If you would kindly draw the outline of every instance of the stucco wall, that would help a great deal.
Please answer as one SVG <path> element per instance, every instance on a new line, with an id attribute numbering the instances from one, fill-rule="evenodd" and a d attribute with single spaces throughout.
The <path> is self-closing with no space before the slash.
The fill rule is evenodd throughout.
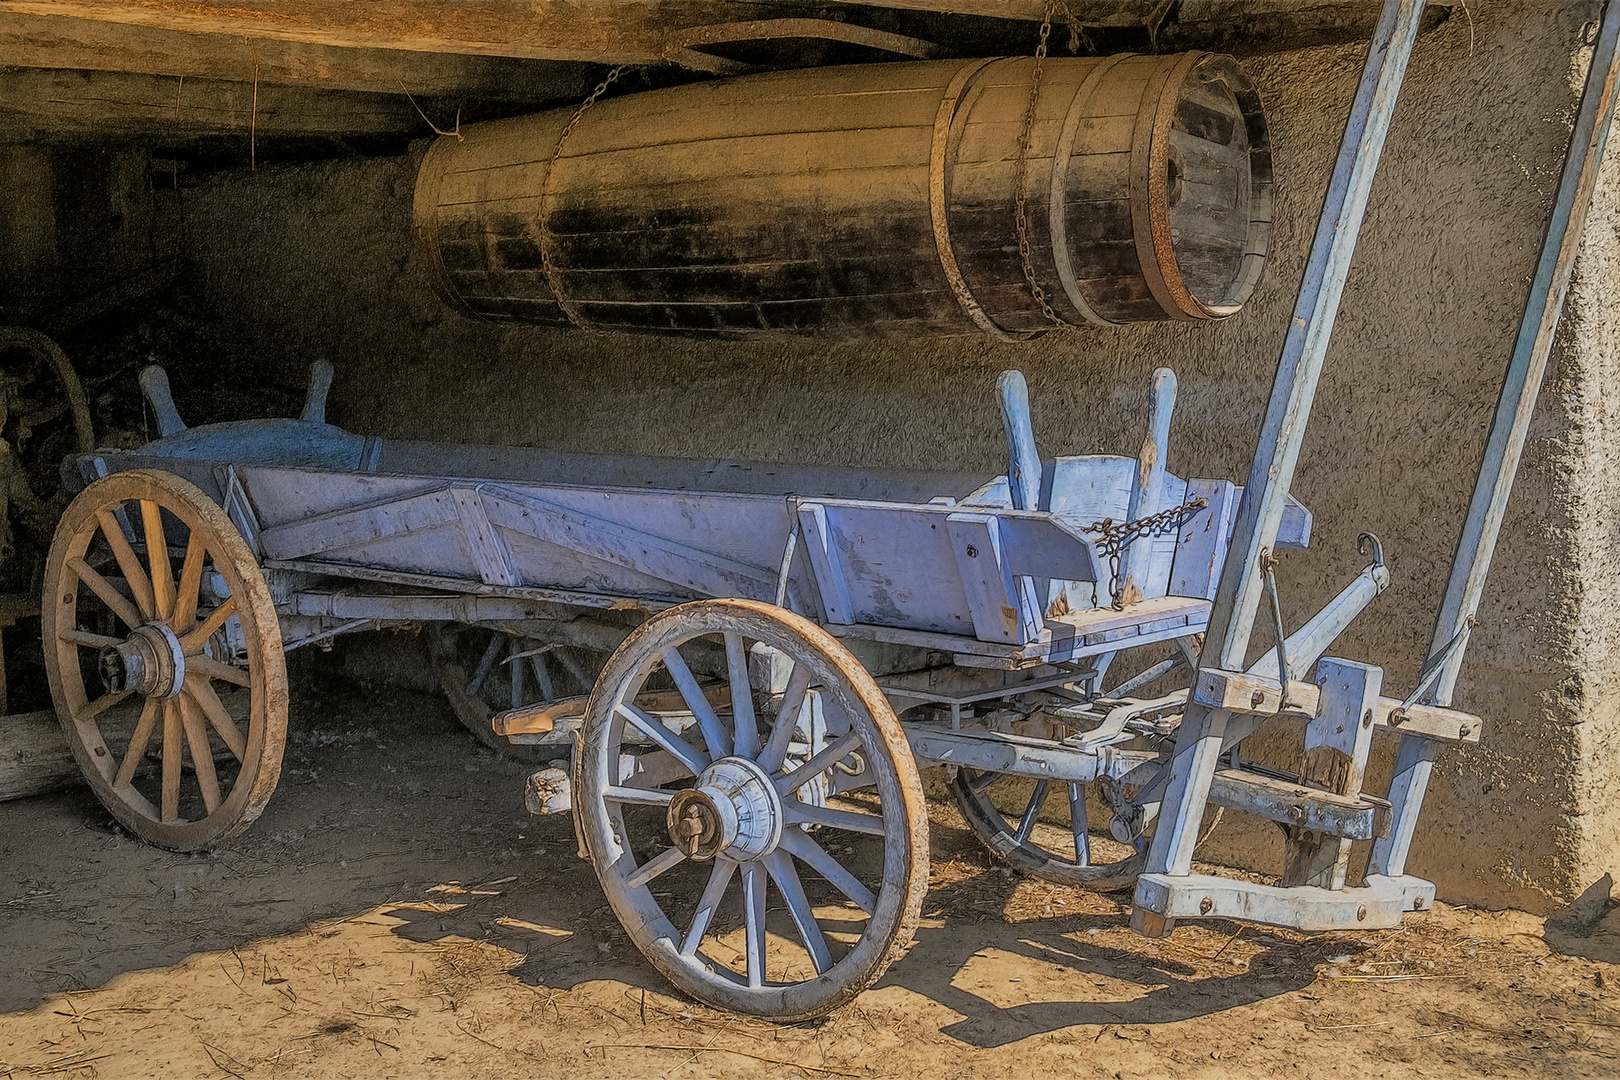
<path id="1" fill-rule="evenodd" d="M 1363 49 L 1334 46 L 1246 60 L 1271 110 L 1281 191 L 1275 258 L 1251 307 L 1228 323 L 1083 330 L 1010 346 L 970 339 L 872 343 L 716 344 L 492 327 L 456 317 L 432 295 L 408 228 L 415 159 L 359 161 L 269 170 L 211 181 L 186 195 L 192 290 L 232 348 L 284 366 L 288 380 L 321 355 L 339 365 L 331 418 L 359 432 L 455 441 L 504 441 L 566 448 L 898 467 L 1001 469 L 1004 448 L 990 393 L 996 371 L 1014 365 L 1028 374 L 1044 453 L 1129 452 L 1141 441 L 1149 372 L 1172 366 L 1182 385 L 1168 465 L 1177 474 L 1243 478 Z M 1291 622 L 1298 624 L 1361 567 L 1353 541 L 1365 529 L 1385 538 L 1395 583 L 1332 652 L 1386 665 L 1386 687 L 1408 687 L 1421 660 L 1549 207 L 1575 103 L 1569 69 L 1595 5 L 1481 0 L 1420 41 L 1374 195 L 1294 491 L 1317 514 L 1313 548 L 1287 558 L 1280 587 Z M 1616 538 L 1605 507 L 1620 403 L 1603 389 L 1620 358 L 1603 321 L 1603 288 L 1588 257 L 1574 322 L 1539 411 L 1457 700 L 1489 721 L 1483 745 L 1442 755 L 1411 865 L 1455 900 L 1541 910 L 1602 872 L 1620 844 L 1620 811 L 1611 807 L 1614 720 L 1604 692 L 1616 679 L 1613 635 L 1599 614 L 1615 602 Z M 1208 853 L 1261 866 L 1278 855 L 1275 830 L 1222 827 Z M 1613 281 L 1616 191 L 1606 185 L 1594 228 L 1604 242 L 1601 281 Z"/>

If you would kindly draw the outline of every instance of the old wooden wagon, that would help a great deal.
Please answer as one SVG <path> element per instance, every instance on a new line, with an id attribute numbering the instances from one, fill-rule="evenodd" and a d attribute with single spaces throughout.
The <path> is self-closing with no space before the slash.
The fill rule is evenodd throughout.
<path id="1" fill-rule="evenodd" d="M 86 777 L 112 813 L 145 839 L 184 850 L 214 845 L 252 823 L 275 788 L 288 713 L 283 651 L 388 621 L 475 627 L 480 639 L 456 685 L 468 705 L 499 681 L 509 691 L 494 722 L 507 738 L 573 748 L 571 770 L 541 771 L 537 803 L 572 806 L 582 846 L 623 926 L 651 962 L 688 993 L 730 1009 L 782 1019 L 818 1016 L 868 987 L 910 939 L 929 876 L 920 765 L 943 764 L 965 819 L 992 849 L 1030 874 L 1101 888 L 1134 887 L 1133 927 L 1160 936 L 1182 918 L 1236 918 L 1308 930 L 1392 927 L 1433 900 L 1433 885 L 1404 871 L 1436 747 L 1480 738 L 1481 720 L 1448 707 L 1568 277 L 1573 243 L 1613 108 L 1620 16 L 1606 18 L 1548 241 L 1427 662 L 1407 694 L 1385 696 L 1380 667 L 1320 657 L 1390 580 L 1376 539 L 1365 536 L 1371 561 L 1323 610 L 1288 633 L 1273 574 L 1278 552 L 1308 544 L 1311 516 L 1287 495 L 1341 290 L 1422 2 L 1390 0 L 1367 62 L 1245 486 L 1166 472 L 1175 377 L 1156 374 L 1139 455 L 1041 458 L 1021 375 L 1005 372 L 996 385 L 1010 453 L 1005 476 L 932 475 L 585 456 L 507 448 L 452 447 L 364 438 L 323 423 L 329 369 L 318 366 L 304 417 L 184 428 L 157 369 L 142 377 L 163 437 L 137 451 L 82 454 L 68 464 L 84 488 L 65 515 L 48 566 L 43 608 L 47 665 L 58 711 Z M 1207 806 L 1255 814 L 1285 828 L 1288 864 L 1277 885 L 1191 872 Z M 1263 720 L 1294 719 L 1305 768 L 1283 775 L 1244 758 L 1243 742 Z M 583 644 L 607 655 L 587 696 L 558 694 L 547 658 Z M 1379 730 L 1401 739 L 1387 799 L 1362 791 L 1370 747 Z M 1264 607 L 1275 646 L 1253 659 L 1249 637 Z M 1365 875 L 1350 875 L 1355 844 L 1371 844 Z"/>

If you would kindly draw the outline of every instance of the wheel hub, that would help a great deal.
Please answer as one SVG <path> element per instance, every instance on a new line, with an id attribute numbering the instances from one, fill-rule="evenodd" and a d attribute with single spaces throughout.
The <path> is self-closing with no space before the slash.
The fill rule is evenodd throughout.
<path id="1" fill-rule="evenodd" d="M 173 698 L 179 694 L 185 675 L 184 652 L 177 637 L 169 627 L 161 623 L 150 623 L 133 631 L 124 642 L 104 648 L 98 660 L 102 682 L 108 692 L 135 691 L 149 697 Z"/>
<path id="2" fill-rule="evenodd" d="M 773 851 L 780 840 L 783 820 L 782 801 L 768 775 L 758 764 L 743 757 L 725 757 L 709 765 L 698 777 L 695 787 L 678 792 L 671 801 L 666 818 L 671 841 L 691 859 L 706 860 L 722 854 L 740 861 L 754 860 Z"/>

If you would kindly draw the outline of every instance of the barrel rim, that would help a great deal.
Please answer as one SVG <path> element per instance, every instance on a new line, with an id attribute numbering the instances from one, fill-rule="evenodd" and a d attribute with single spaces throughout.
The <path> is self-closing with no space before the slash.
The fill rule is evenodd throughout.
<path id="1" fill-rule="evenodd" d="M 1207 65 L 1220 67 L 1243 120 L 1249 141 L 1249 227 L 1245 235 L 1245 250 L 1237 272 L 1221 291 L 1219 297 L 1207 301 L 1191 292 L 1181 275 L 1179 258 L 1171 247 L 1169 262 L 1191 301 L 1196 304 L 1199 318 L 1217 321 L 1232 317 L 1245 307 L 1258 287 L 1268 261 L 1274 229 L 1274 208 L 1275 188 L 1269 126 L 1257 86 L 1231 55 L 1217 53 L 1203 53 L 1196 64 L 1189 66 L 1181 84 Z M 1167 124 L 1163 144 L 1167 156 L 1169 128 Z M 1165 237 L 1169 238 L 1168 215 L 1165 216 Z"/>

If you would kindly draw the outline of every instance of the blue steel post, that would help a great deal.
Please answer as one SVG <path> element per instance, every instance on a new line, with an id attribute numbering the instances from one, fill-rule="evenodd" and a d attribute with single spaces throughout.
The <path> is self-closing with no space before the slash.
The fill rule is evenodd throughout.
<path id="1" fill-rule="evenodd" d="M 1565 299 L 1620 90 L 1620 4 L 1610 2 L 1604 12 L 1554 206 L 1449 579 L 1428 655 L 1435 658 L 1475 613 L 1494 552 Z M 1406 735 L 1400 743 L 1390 794 L 1395 820 L 1389 836 L 1375 843 L 1368 874 L 1401 876 L 1438 744 Z M 1430 697 L 1437 706 L 1450 704 L 1462 658 L 1460 647 L 1450 656 Z"/>
<path id="2" fill-rule="evenodd" d="M 1422 15 L 1425 0 L 1386 0 L 1352 106 L 1283 350 L 1200 658 L 1200 667 L 1241 670 L 1262 592 L 1260 553 L 1274 545 L 1373 180 Z M 1190 702 L 1179 731 L 1146 870 L 1148 874 L 1188 875 L 1208 792 L 1232 714 Z M 1169 923 L 1144 909 L 1140 894 L 1132 918 L 1133 929 L 1153 937 L 1169 932 Z"/>

